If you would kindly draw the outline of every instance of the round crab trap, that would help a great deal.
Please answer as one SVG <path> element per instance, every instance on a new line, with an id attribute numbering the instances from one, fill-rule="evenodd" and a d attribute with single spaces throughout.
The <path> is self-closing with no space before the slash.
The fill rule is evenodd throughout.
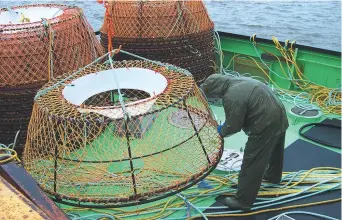
<path id="1" fill-rule="evenodd" d="M 38 182 L 43 189 L 61 203 L 85 207 L 120 207 L 140 204 L 164 198 L 194 185 L 210 173 L 216 166 L 220 160 L 223 148 L 223 140 L 217 132 L 217 124 L 207 102 L 188 71 L 171 65 L 148 60 L 112 61 L 109 55 L 109 60 L 100 64 L 95 61 L 84 68 L 70 75 L 61 77 L 46 84 L 37 94 L 29 127 L 24 156 L 25 168 Z M 179 124 L 178 117 L 187 122 Z M 133 55 L 122 50 L 116 56 L 122 53 Z"/>
<path id="2" fill-rule="evenodd" d="M 111 46 L 116 47 L 122 45 L 125 50 L 130 52 L 150 59 L 172 64 L 186 69 L 192 73 L 196 82 L 202 81 L 210 75 L 214 73 L 215 60 L 214 41 L 214 25 L 209 16 L 203 1 L 186 1 L 182 0 L 174 1 L 140 1 L 114 1 L 106 2 L 106 12 L 103 25 L 101 29 L 101 42 L 105 49 L 110 50 Z M 131 57 L 121 54 L 117 59 L 126 60 Z"/>
<path id="3" fill-rule="evenodd" d="M 101 55 L 103 55 L 103 49 L 85 18 L 80 8 L 54 4 L 39 4 L 37 5 L 27 5 L 0 9 L 0 112 L 0 143 L 7 144 L 12 143 L 16 132 L 20 129 L 20 133 L 18 141 L 19 147 L 25 143 L 25 138 L 33 103 L 33 99 L 38 89 L 48 81 L 67 72 L 78 69 L 91 62 Z M 20 153 L 21 149 L 17 149 Z"/>

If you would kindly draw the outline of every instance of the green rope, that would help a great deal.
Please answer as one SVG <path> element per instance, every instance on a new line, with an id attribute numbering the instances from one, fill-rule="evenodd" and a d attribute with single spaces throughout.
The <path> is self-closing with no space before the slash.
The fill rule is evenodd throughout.
<path id="1" fill-rule="evenodd" d="M 236 189 L 232 189 L 230 185 L 226 186 L 221 185 L 221 186 L 213 190 L 206 192 L 196 187 L 192 187 L 182 193 L 182 195 L 178 194 L 170 198 L 169 202 L 162 203 L 158 206 L 152 205 L 143 210 L 135 212 L 128 212 L 127 214 L 125 209 L 108 209 L 107 214 L 111 214 L 113 217 L 128 218 L 134 217 L 147 219 L 158 216 L 158 219 L 162 219 L 173 214 L 189 211 L 189 206 L 197 210 L 198 213 L 191 217 L 197 216 L 202 218 L 207 215 L 241 213 L 241 211 L 225 211 L 210 213 L 203 213 L 203 211 L 207 209 L 220 210 L 226 208 L 225 206 L 221 207 L 195 206 L 200 202 L 210 197 L 217 196 L 223 193 L 232 193 L 236 192 Z M 317 179 L 314 177 L 306 177 L 305 180 L 315 179 L 316 184 L 309 186 L 294 186 L 289 188 L 300 190 L 299 191 L 282 196 L 266 199 L 257 196 L 257 201 L 252 209 L 253 211 L 295 201 L 309 197 L 326 192 L 340 189 L 341 185 L 340 180 L 339 182 L 340 176 L 334 177 L 323 176 Z M 305 181 L 301 178 L 308 172 L 303 170 L 296 172 L 283 175 L 282 182 L 287 181 L 287 186 L 294 181 Z M 311 175 L 330 174 L 341 175 L 340 171 L 322 170 L 311 171 Z M 279 185 L 269 184 L 263 183 L 262 186 L 267 191 L 272 188 L 283 188 Z M 219 174 L 211 176 L 232 178 L 234 174 L 226 175 Z M 171 203 L 175 204 L 180 202 L 185 202 L 186 206 L 174 207 Z M 185 219 L 188 217 L 180 217 L 176 218 L 168 218 L 169 220 L 174 219 Z M 216 183 L 212 180 L 208 179 L 212 185 Z M 193 200 L 189 203 L 190 198 Z M 84 211 L 92 211 L 84 209 Z M 83 212 L 79 210 L 79 214 Z"/>

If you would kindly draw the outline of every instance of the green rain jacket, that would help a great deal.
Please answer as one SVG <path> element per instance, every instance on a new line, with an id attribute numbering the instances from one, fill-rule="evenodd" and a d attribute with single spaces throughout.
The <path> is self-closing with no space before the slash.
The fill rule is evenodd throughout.
<path id="1" fill-rule="evenodd" d="M 267 135 L 278 135 L 286 131 L 288 127 L 288 122 L 285 109 L 281 101 L 276 96 L 272 90 L 265 84 L 255 79 L 244 77 L 236 77 L 227 75 L 213 74 L 206 79 L 206 80 L 200 87 L 208 98 L 222 98 L 223 105 L 226 119 L 221 129 L 221 134 L 223 137 L 228 136 L 243 130 L 248 135 L 261 135 L 267 133 Z"/>

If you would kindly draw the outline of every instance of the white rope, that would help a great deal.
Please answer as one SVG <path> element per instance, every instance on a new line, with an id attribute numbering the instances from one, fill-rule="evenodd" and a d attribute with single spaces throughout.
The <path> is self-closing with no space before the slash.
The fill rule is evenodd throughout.
<path id="1" fill-rule="evenodd" d="M 116 74 L 113 74 L 115 83 L 116 83 L 116 86 L 118 90 L 119 97 L 119 101 L 121 105 L 125 120 L 129 119 L 130 117 L 129 113 L 126 110 L 125 105 L 122 94 L 121 93 L 120 87 L 118 81 L 116 77 Z M 111 57 L 109 53 L 108 55 L 109 61 L 112 69 L 114 69 L 112 57 Z"/>

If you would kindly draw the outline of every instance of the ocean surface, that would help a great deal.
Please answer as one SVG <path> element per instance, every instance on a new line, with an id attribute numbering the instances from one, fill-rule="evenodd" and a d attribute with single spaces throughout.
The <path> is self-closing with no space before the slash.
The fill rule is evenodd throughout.
<path id="1" fill-rule="evenodd" d="M 341 1 L 337 0 L 329 0 L 322 1 L 311 0 L 309 1 L 269 0 L 204 0 L 211 18 L 214 21 L 216 30 L 250 36 L 255 33 L 259 37 L 269 39 L 273 36 L 277 37 L 280 41 L 291 40 L 295 40 L 299 44 L 337 51 L 341 51 Z M 89 22 L 95 30 L 99 29 L 103 21 L 104 13 L 104 7 L 96 2 L 96 0 L 70 1 L 6 1 L 0 0 L 0 8 L 17 5 L 40 3 L 60 3 L 82 7 Z"/>

